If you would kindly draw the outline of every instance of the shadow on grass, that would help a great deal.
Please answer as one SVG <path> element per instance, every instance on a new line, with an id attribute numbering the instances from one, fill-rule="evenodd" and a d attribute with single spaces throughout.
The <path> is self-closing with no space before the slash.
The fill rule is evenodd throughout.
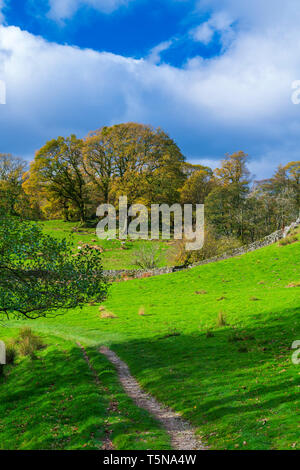
<path id="1" fill-rule="evenodd" d="M 173 337 L 145 339 L 111 345 L 112 349 L 128 364 L 132 373 L 147 391 L 151 393 L 161 402 L 182 413 L 183 417 L 205 432 L 208 439 L 212 430 L 217 433 L 228 428 L 233 436 L 242 434 L 241 429 L 254 435 L 247 438 L 253 449 L 261 437 L 270 447 L 287 445 L 279 442 L 297 442 L 297 410 L 299 406 L 299 368 L 291 362 L 291 344 L 296 339 L 300 339 L 299 309 L 293 309 L 274 316 L 274 320 L 265 325 L 234 329 L 230 326 L 214 329 L 214 337 L 206 338 L 206 332 L 198 331 Z M 233 332 L 243 339 L 235 341 L 231 340 Z M 261 419 L 265 425 L 261 429 Z"/>
<path id="2" fill-rule="evenodd" d="M 234 443 L 247 442 L 248 448 L 289 448 L 290 444 L 298 441 L 297 434 L 299 401 L 299 367 L 292 364 L 290 347 L 293 341 L 300 338 L 299 309 L 273 313 L 275 318 L 267 323 L 245 328 L 234 328 L 230 326 L 214 329 L 214 337 L 206 338 L 206 330 L 166 337 L 164 330 L 152 338 L 115 343 L 110 346 L 127 364 L 144 389 L 152 394 L 161 402 L 178 411 L 198 429 L 212 448 L 232 448 Z M 24 359 L 16 366 L 7 370 L 6 378 L 0 380 L 0 449 L 100 449 L 108 435 L 117 449 L 151 449 L 155 450 L 170 449 L 169 437 L 149 414 L 135 406 L 131 399 L 127 397 L 118 381 L 115 369 L 94 347 L 87 349 L 90 360 L 101 382 L 98 388 L 79 348 L 67 341 L 52 339 L 51 345 L 39 354 L 39 359 L 32 361 Z M 233 332 L 243 340 L 232 341 Z"/>
<path id="3" fill-rule="evenodd" d="M 168 436 L 147 413 L 137 408 L 124 393 L 109 362 L 94 349 L 88 351 L 101 382 L 100 387 L 95 384 L 93 375 L 87 365 L 79 348 L 66 343 L 66 348 L 52 346 L 42 352 L 37 360 L 22 359 L 19 364 L 6 369 L 6 376 L 0 380 L 0 449 L 101 449 L 106 438 L 111 438 L 122 449 L 147 449 L 151 443 L 156 449 L 170 449 Z"/>

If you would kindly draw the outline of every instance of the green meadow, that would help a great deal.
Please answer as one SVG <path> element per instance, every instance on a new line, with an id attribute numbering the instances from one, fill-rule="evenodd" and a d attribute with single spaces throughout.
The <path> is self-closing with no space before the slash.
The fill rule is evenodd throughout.
<path id="1" fill-rule="evenodd" d="M 160 250 L 159 267 L 170 265 L 171 263 L 168 255 L 172 253 L 172 246 L 166 242 L 162 241 L 126 240 L 124 244 L 119 240 L 115 239 L 110 239 L 110 234 L 107 235 L 107 239 L 103 240 L 98 239 L 94 228 L 85 228 L 79 227 L 78 222 L 66 222 L 59 220 L 49 220 L 37 223 L 43 228 L 44 233 L 60 240 L 66 238 L 70 240 L 73 245 L 75 251 L 77 251 L 79 246 L 83 244 L 89 244 L 103 248 L 103 267 L 108 270 L 129 269 L 139 269 L 133 263 L 134 253 L 141 245 L 146 243 L 154 244 Z"/>
<path id="2" fill-rule="evenodd" d="M 6 367 L 0 386 L 0 449 L 100 449 L 108 435 L 115 449 L 170 449 L 169 437 L 154 419 L 134 404 L 124 393 L 113 367 L 98 351 L 100 346 L 107 345 L 125 361 L 143 389 L 177 412 L 195 428 L 197 434 L 210 449 L 299 449 L 299 408 L 300 366 L 292 363 L 292 343 L 300 338 L 300 241 L 283 246 L 276 244 L 238 257 L 173 274 L 112 284 L 104 308 L 112 314 L 103 319 L 98 305 L 89 305 L 54 318 L 31 321 L 7 321 L 1 324 L 0 336 L 4 341 L 17 336 L 20 328 L 29 327 L 44 340 L 47 347 L 38 352 L 36 360 L 19 356 L 15 365 Z M 128 251 L 119 256 L 112 251 L 103 252 L 104 267 L 128 267 Z M 79 347 L 78 341 L 85 347 L 101 384 L 96 383 Z M 76 232 L 74 246 L 83 239 L 83 235 Z M 61 236 L 65 229 L 59 227 L 55 236 Z M 55 231 L 48 221 L 45 231 Z M 96 238 L 92 233 L 84 237 Z"/>

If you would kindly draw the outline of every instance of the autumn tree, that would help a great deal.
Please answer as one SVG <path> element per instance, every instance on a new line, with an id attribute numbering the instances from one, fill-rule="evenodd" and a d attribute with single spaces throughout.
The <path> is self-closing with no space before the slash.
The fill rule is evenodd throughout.
<path id="1" fill-rule="evenodd" d="M 105 202 L 115 199 L 119 196 L 126 194 L 130 202 L 142 201 L 147 204 L 154 202 L 172 202 L 180 196 L 178 192 L 184 180 L 182 169 L 184 158 L 175 142 L 161 129 L 155 129 L 150 126 L 134 123 L 127 123 L 102 128 L 92 133 L 84 141 L 84 163 L 86 172 L 92 181 L 99 189 Z"/>
<path id="2" fill-rule="evenodd" d="M 97 132 L 94 134 L 90 134 L 84 141 L 83 151 L 84 159 L 84 168 L 87 175 L 94 186 L 96 192 L 100 192 L 100 197 L 104 203 L 110 203 L 110 193 L 113 181 L 116 175 L 116 171 L 113 147 L 110 143 L 110 139 L 105 132 Z"/>
<path id="3" fill-rule="evenodd" d="M 284 166 L 284 170 L 285 170 L 288 181 L 288 187 L 292 190 L 294 202 L 295 202 L 295 208 L 298 213 L 299 216 L 300 214 L 300 161 L 293 161 Z"/>
<path id="4" fill-rule="evenodd" d="M 81 222 L 85 222 L 86 218 L 86 206 L 88 202 L 88 190 L 86 182 L 83 161 L 83 142 L 74 135 L 67 138 L 59 137 L 48 142 L 36 153 L 35 158 L 30 166 L 29 177 L 24 185 L 24 189 L 30 194 L 35 186 L 43 192 L 44 197 L 56 207 L 60 207 L 66 219 L 72 207 L 76 211 Z"/>
<path id="5" fill-rule="evenodd" d="M 231 155 L 228 154 L 222 162 L 221 167 L 216 169 L 215 172 L 216 175 L 225 186 L 233 185 L 239 185 L 246 188 L 249 184 L 250 173 L 247 167 L 247 161 L 248 155 L 243 152 L 242 150 Z"/>
<path id="6" fill-rule="evenodd" d="M 216 231 L 220 234 L 224 234 L 228 236 L 236 236 L 245 242 L 245 226 L 246 222 L 245 211 L 245 206 L 246 198 L 249 192 L 250 173 L 247 167 L 247 155 L 241 151 L 227 156 L 222 162 L 222 166 L 214 171 L 217 178 L 217 186 L 209 195 L 206 202 L 206 211 L 211 224 L 215 225 Z"/>
<path id="7" fill-rule="evenodd" d="M 182 204 L 202 204 L 205 202 L 206 198 L 215 186 L 215 179 L 213 175 L 213 171 L 208 167 L 197 165 L 197 169 L 195 171 L 191 172 L 189 178 L 185 182 L 183 186 L 180 191 L 181 199 Z"/>
<path id="8" fill-rule="evenodd" d="M 256 195 L 264 209 L 267 209 L 265 216 L 267 220 L 266 224 L 269 232 L 272 229 L 276 230 L 282 228 L 299 216 L 300 206 L 300 162 L 291 162 L 284 166 L 280 165 L 273 176 L 269 179 L 264 180 L 256 183 L 255 190 Z M 265 214 L 263 210 L 261 214 Z"/>

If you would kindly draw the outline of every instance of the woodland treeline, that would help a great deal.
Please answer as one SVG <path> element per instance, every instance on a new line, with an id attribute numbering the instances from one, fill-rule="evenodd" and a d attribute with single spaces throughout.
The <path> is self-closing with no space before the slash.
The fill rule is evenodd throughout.
<path id="1" fill-rule="evenodd" d="M 128 123 L 102 128 L 90 133 L 84 140 L 72 135 L 67 138 L 59 137 L 48 142 L 39 150 L 30 164 L 9 154 L 0 154 L 0 206 L 9 214 L 32 220 L 57 218 L 66 220 L 79 221 L 83 224 L 96 222 L 95 215 L 99 204 L 108 202 L 117 205 L 119 196 L 127 195 L 129 204 L 142 203 L 149 207 L 154 203 L 205 204 L 207 239 L 211 238 L 230 242 L 246 243 L 256 240 L 285 225 L 298 216 L 300 204 L 300 161 L 295 161 L 276 169 L 272 178 L 254 182 L 247 167 L 248 156 L 241 151 L 225 157 L 219 168 L 213 170 L 206 166 L 188 163 L 176 143 L 161 129 L 135 123 Z"/>

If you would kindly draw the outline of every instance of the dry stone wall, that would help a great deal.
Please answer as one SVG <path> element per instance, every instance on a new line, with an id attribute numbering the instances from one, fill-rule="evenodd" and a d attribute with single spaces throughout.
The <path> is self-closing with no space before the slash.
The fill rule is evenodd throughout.
<path id="1" fill-rule="evenodd" d="M 202 265 L 204 265 L 238 256 L 270 245 L 277 242 L 281 239 L 286 238 L 291 231 L 300 225 L 300 217 L 298 220 L 282 230 L 276 231 L 260 240 L 256 241 L 252 243 L 238 248 L 228 253 L 224 253 L 223 255 L 204 260 L 193 265 L 185 266 L 166 267 L 146 270 L 105 270 L 104 274 L 113 280 L 132 279 L 146 278 L 176 272 L 193 268 Z"/>

